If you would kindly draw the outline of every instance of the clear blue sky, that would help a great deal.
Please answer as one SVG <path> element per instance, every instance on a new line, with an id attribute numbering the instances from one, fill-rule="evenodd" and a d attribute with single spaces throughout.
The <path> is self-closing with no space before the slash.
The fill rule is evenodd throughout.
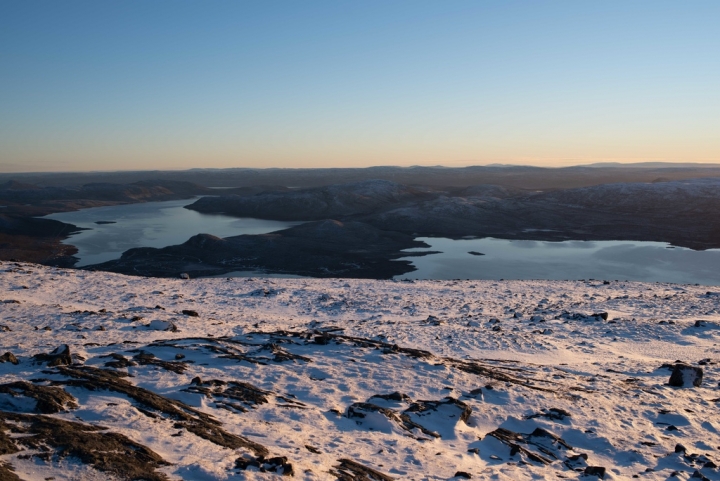
<path id="1" fill-rule="evenodd" d="M 459 165 L 501 163 L 564 165 L 606 161 L 655 161 L 720 162 L 720 1 L 313 1 L 71 1 L 3 0 L 0 4 L 0 171 L 175 169 L 198 167 L 291 167 L 397 165 Z"/>

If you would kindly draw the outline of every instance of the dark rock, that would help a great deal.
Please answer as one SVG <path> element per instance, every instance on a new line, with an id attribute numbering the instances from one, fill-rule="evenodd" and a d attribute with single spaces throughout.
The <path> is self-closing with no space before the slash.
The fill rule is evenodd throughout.
<path id="1" fill-rule="evenodd" d="M 358 463 L 349 459 L 344 458 L 339 460 L 339 464 L 330 469 L 330 474 L 336 476 L 338 480 L 343 481 L 394 481 L 395 478 Z"/>
<path id="2" fill-rule="evenodd" d="M 703 378 L 703 369 L 698 367 L 691 366 L 686 364 L 679 363 L 674 365 L 672 373 L 669 380 L 669 385 L 676 387 L 697 387 L 701 386 Z"/>
<path id="3" fill-rule="evenodd" d="M 396 391 L 392 393 L 388 394 L 382 394 L 384 395 L 379 394 L 373 395 L 370 399 L 374 398 L 378 398 L 386 400 L 402 402 L 412 402 L 411 398 L 407 395 Z"/>
<path id="4" fill-rule="evenodd" d="M 139 350 L 141 351 L 133 357 L 133 360 L 137 362 L 141 365 L 154 365 L 177 374 L 182 374 L 187 368 L 187 361 L 164 361 L 158 358 L 153 354 L 143 350 Z"/>
<path id="5" fill-rule="evenodd" d="M 478 397 L 482 398 L 483 395 L 483 391 L 481 387 L 479 387 L 470 391 L 468 397 L 473 397 L 478 398 Z"/>
<path id="6" fill-rule="evenodd" d="M 571 414 L 567 411 L 563 409 L 557 408 L 551 408 L 549 409 L 543 409 L 543 412 L 538 413 L 527 416 L 526 415 L 526 419 L 531 419 L 539 417 L 543 417 L 554 420 L 562 420 L 567 417 L 571 417 Z"/>
<path id="7" fill-rule="evenodd" d="M 462 471 L 457 471 L 454 476 L 454 477 L 458 477 L 466 479 L 471 479 L 472 477 L 469 473 Z"/>
<path id="8" fill-rule="evenodd" d="M 0 462 L 0 478 L 4 481 L 21 481 L 23 480 L 14 473 L 14 467 L 8 463 Z"/>
<path id="9" fill-rule="evenodd" d="M 458 408 L 460 412 L 459 415 L 459 420 L 466 423 L 472 413 L 472 408 L 463 402 L 451 397 L 447 397 L 439 401 L 415 401 L 404 413 L 415 413 L 421 415 L 428 413 L 431 411 L 437 411 L 440 406 L 447 405 L 452 405 Z"/>
<path id="10" fill-rule="evenodd" d="M 182 314 L 192 317 L 199 317 L 199 315 L 196 311 L 192 310 L 182 310 Z"/>
<path id="11" fill-rule="evenodd" d="M 1 356 L 0 357 L 0 363 L 9 362 L 15 365 L 19 364 L 19 361 L 14 354 L 8 351 Z"/>
<path id="12" fill-rule="evenodd" d="M 270 472 L 283 475 L 281 476 L 294 476 L 294 470 L 292 464 L 288 462 L 287 457 L 281 456 L 266 458 L 264 456 L 252 457 L 249 456 L 237 458 L 235 465 L 236 469 L 240 469 L 245 470 L 249 467 L 255 467 L 261 472 Z"/>
<path id="13" fill-rule="evenodd" d="M 48 354 L 38 354 L 33 357 L 34 361 L 42 363 L 47 362 L 48 367 L 51 367 L 63 365 L 70 366 L 73 362 L 69 346 L 65 344 L 63 344 Z"/>
<path id="14" fill-rule="evenodd" d="M 31 412 L 46 414 L 53 414 L 68 409 L 78 407 L 74 397 L 61 388 L 57 387 L 38 385 L 23 381 L 17 381 L 12 383 L 0 384 L 0 393 L 8 394 L 14 397 L 23 397 L 35 399 L 36 403 Z"/>
<path id="15" fill-rule="evenodd" d="M 49 416 L 12 413 L 0 411 L 0 424 L 5 430 L 11 424 L 15 437 L 9 439 L 10 444 L 3 447 L 11 449 L 8 453 L 18 452 L 23 447 L 37 453 L 30 455 L 41 457 L 48 454 L 55 459 L 70 458 L 91 466 L 115 479 L 158 481 L 168 481 L 167 476 L 155 469 L 169 464 L 156 453 L 148 448 L 133 441 L 122 434 L 108 431 L 106 427 L 89 425 L 63 420 Z"/>
<path id="16" fill-rule="evenodd" d="M 120 354 L 116 353 L 112 353 L 101 357 L 101 358 L 105 358 L 109 357 L 115 360 L 107 362 L 105 364 L 106 367 L 111 367 L 115 369 L 122 369 L 133 366 L 137 366 L 137 363 L 128 359 L 124 356 Z"/>
<path id="17" fill-rule="evenodd" d="M 233 434 L 222 429 L 221 424 L 212 417 L 179 401 L 168 398 L 143 388 L 134 385 L 124 379 L 129 374 L 118 371 L 113 371 L 84 366 L 78 367 L 71 367 L 59 366 L 58 371 L 70 379 L 56 382 L 72 386 L 97 391 L 107 390 L 126 395 L 137 403 L 136 408 L 141 412 L 151 418 L 161 418 L 173 420 L 175 429 L 182 428 L 217 445 L 231 449 L 249 449 L 259 456 L 264 456 L 268 454 L 267 448 L 242 436 Z M 139 477 L 134 479 L 145 479 Z"/>
<path id="18" fill-rule="evenodd" d="M 682 453 L 686 452 L 686 447 L 681 444 L 677 443 L 674 449 L 675 454 L 676 453 Z"/>
<path id="19" fill-rule="evenodd" d="M 600 479 L 604 479 L 606 469 L 605 467 L 593 466 L 589 466 L 584 469 L 584 474 L 588 476 L 595 476 L 599 478 Z"/>
<path id="20" fill-rule="evenodd" d="M 414 429 L 418 429 L 424 434 L 433 438 L 438 438 L 441 436 L 437 432 L 430 430 L 419 424 L 411 420 L 409 416 L 406 412 L 401 414 L 389 408 L 385 408 L 369 403 L 354 403 L 347 408 L 347 418 L 365 419 L 369 415 L 376 413 L 382 415 L 402 429 L 410 432 Z M 357 421 L 360 425 L 364 421 Z"/>

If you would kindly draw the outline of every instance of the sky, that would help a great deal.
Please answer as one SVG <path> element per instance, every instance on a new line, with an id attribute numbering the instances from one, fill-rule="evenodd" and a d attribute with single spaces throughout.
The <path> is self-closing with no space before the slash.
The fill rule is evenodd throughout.
<path id="1" fill-rule="evenodd" d="M 720 162 L 720 1 L 463 1 L 459 0 L 201 1 L 170 0 L 76 1 L 3 0 L 0 4 L 0 172 L 171 169 L 241 167 L 359 167 L 375 165 L 482 165 L 494 163 L 558 166 L 605 162 Z"/>

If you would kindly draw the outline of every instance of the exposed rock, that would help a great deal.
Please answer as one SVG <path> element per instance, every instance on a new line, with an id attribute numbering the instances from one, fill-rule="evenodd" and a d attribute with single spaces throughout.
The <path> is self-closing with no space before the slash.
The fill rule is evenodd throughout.
<path id="1" fill-rule="evenodd" d="M 8 351 L 3 354 L 0 358 L 0 363 L 9 362 L 15 365 L 19 364 L 19 361 L 16 356 L 12 353 Z"/>
<path id="2" fill-rule="evenodd" d="M 549 409 L 543 409 L 542 412 L 530 415 L 525 417 L 526 419 L 530 419 L 539 417 L 543 417 L 554 420 L 563 420 L 567 417 L 571 417 L 571 414 L 567 411 L 563 409 L 557 408 L 551 408 Z"/>
<path id="3" fill-rule="evenodd" d="M 73 360 L 71 354 L 69 346 L 67 344 L 63 344 L 48 354 L 38 354 L 32 357 L 35 362 L 43 363 L 47 361 L 49 367 L 59 366 L 64 365 L 68 366 L 73 364 Z"/>
<path id="4" fill-rule="evenodd" d="M 585 476 L 595 476 L 599 478 L 600 479 L 604 479 L 605 475 L 606 469 L 605 467 L 593 466 L 587 466 L 584 471 Z"/>
<path id="5" fill-rule="evenodd" d="M 480 399 L 484 398 L 483 397 L 483 389 L 482 387 L 478 387 L 471 390 L 466 397 L 470 397 Z"/>
<path id="6" fill-rule="evenodd" d="M 407 395 L 396 391 L 392 393 L 388 394 L 375 394 L 369 399 L 378 398 L 390 401 L 405 402 L 412 402 L 411 398 Z"/>
<path id="7" fill-rule="evenodd" d="M 140 411 L 151 417 L 163 417 L 174 420 L 176 428 L 183 428 L 215 444 L 232 449 L 246 448 L 258 455 L 266 456 L 269 452 L 264 446 L 238 435 L 227 432 L 221 428 L 221 424 L 211 416 L 195 409 L 179 401 L 167 398 L 146 389 L 135 386 L 123 378 L 128 375 L 124 373 L 88 367 L 69 367 L 59 366 L 60 372 L 72 379 L 55 382 L 61 384 L 85 388 L 93 391 L 98 390 L 105 390 L 114 391 L 126 395 L 141 405 Z"/>
<path id="8" fill-rule="evenodd" d="M 680 387 L 697 387 L 701 386 L 703 378 L 703 369 L 699 367 L 696 367 L 681 363 L 678 363 L 674 365 L 669 381 L 669 386 Z"/>
<path id="9" fill-rule="evenodd" d="M 34 408 L 30 409 L 23 409 L 22 412 L 32 412 L 46 414 L 52 414 L 69 409 L 78 407 L 76 400 L 74 397 L 61 388 L 57 387 L 39 385 L 24 381 L 17 381 L 12 383 L 0 384 L 0 393 L 7 394 L 15 398 L 30 398 L 36 401 Z"/>
<path id="10" fill-rule="evenodd" d="M 330 473 L 337 477 L 338 481 L 394 481 L 394 478 L 349 459 L 344 458 L 339 460 L 339 464 L 330 469 Z"/>
<path id="11" fill-rule="evenodd" d="M 0 462 L 0 479 L 4 481 L 21 481 L 23 480 L 14 473 L 14 469 L 9 463 Z"/>
<path id="12" fill-rule="evenodd" d="M 404 413 L 412 413 L 420 417 L 431 415 L 444 408 L 450 408 L 457 413 L 449 414 L 450 418 L 457 416 L 457 421 L 467 422 L 472 412 L 472 408 L 463 402 L 451 397 L 447 397 L 439 401 L 415 401 Z"/>
<path id="13" fill-rule="evenodd" d="M 268 403 L 271 396 L 282 402 L 277 405 L 284 407 L 304 408 L 305 404 L 275 393 L 258 388 L 246 382 L 232 381 L 229 382 L 216 379 L 203 382 L 198 376 L 191 381 L 191 385 L 182 391 L 194 393 L 202 394 L 209 398 L 214 398 L 217 406 L 227 409 L 243 412 L 247 412 L 249 408 L 254 408 L 259 405 Z"/>
<path id="14" fill-rule="evenodd" d="M 254 457 L 249 456 L 245 457 L 240 457 L 236 459 L 235 468 L 245 470 L 251 467 L 255 467 L 261 472 L 270 472 L 283 475 L 281 476 L 294 476 L 294 470 L 292 465 L 285 456 L 280 456 L 268 458 L 262 456 Z"/>
<path id="15" fill-rule="evenodd" d="M 187 361 L 164 361 L 157 358 L 154 354 L 140 350 L 140 352 L 133 357 L 133 360 L 142 365 L 154 365 L 177 374 L 181 374 L 187 370 Z"/>
<path id="16" fill-rule="evenodd" d="M 0 439 L 0 451 L 5 454 L 10 446 L 3 448 L 9 442 L 14 450 L 9 452 L 18 452 L 21 446 L 33 451 L 33 456 L 44 458 L 75 458 L 99 471 L 120 479 L 129 480 L 166 481 L 167 477 L 156 469 L 169 464 L 156 453 L 144 446 L 133 441 L 121 434 L 107 431 L 105 427 L 88 425 L 47 416 L 12 413 L 0 411 Z M 5 433 L 11 430 L 16 436 L 9 438 Z"/>
<path id="17" fill-rule="evenodd" d="M 183 314 L 190 317 L 199 317 L 199 315 L 196 311 L 192 310 L 182 310 L 182 314 Z"/>
<path id="18" fill-rule="evenodd" d="M 547 465 L 566 457 L 567 451 L 574 449 L 568 443 L 558 436 L 542 428 L 537 428 L 529 435 L 514 432 L 504 428 L 498 428 L 488 434 L 510 447 L 510 457 L 519 453 L 527 457 L 528 460 Z"/>
<path id="19" fill-rule="evenodd" d="M 425 427 L 411 420 L 409 416 L 405 413 L 401 414 L 392 409 L 382 407 L 369 403 L 353 403 L 347 410 L 347 417 L 350 418 L 362 419 L 364 421 L 356 421 L 361 425 L 366 422 L 373 424 L 372 416 L 383 416 L 386 420 L 404 430 L 410 432 L 417 429 L 420 432 L 432 438 L 439 438 L 440 434 Z"/>
<path id="20" fill-rule="evenodd" d="M 112 353 L 101 357 L 101 358 L 105 358 L 109 357 L 115 360 L 104 363 L 106 367 L 111 367 L 117 369 L 121 369 L 137 365 L 137 363 L 133 361 L 128 359 L 124 356 L 120 354 L 116 353 Z"/>

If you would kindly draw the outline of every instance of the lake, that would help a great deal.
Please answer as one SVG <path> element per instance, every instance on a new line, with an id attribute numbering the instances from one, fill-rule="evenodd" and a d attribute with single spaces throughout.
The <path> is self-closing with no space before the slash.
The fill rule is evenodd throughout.
<path id="1" fill-rule="evenodd" d="M 572 241 L 558 242 L 507 240 L 490 238 L 474 239 L 418 238 L 430 245 L 430 249 L 410 249 L 406 252 L 438 251 L 442 253 L 407 258 L 418 270 L 397 278 L 428 279 L 597 279 L 720 285 L 720 249 L 697 251 L 656 242 L 616 241 Z M 124 251 L 137 247 L 163 247 L 180 244 L 199 233 L 206 233 L 221 237 L 249 234 L 261 234 L 284 229 L 302 223 L 203 214 L 183 208 L 197 199 L 188 199 L 83 209 L 79 211 L 53 214 L 46 217 L 89 229 L 73 235 L 64 242 L 78 247 L 78 267 L 118 259 Z M 289 275 L 238 271 L 221 276 L 296 277 Z"/>
<path id="2" fill-rule="evenodd" d="M 79 260 L 77 267 L 100 263 L 119 258 L 124 251 L 137 247 L 154 247 L 159 248 L 183 243 L 197 233 L 206 233 L 221 237 L 226 237 L 245 234 L 261 234 L 289 228 L 302 222 L 287 222 L 204 214 L 182 208 L 196 201 L 191 199 L 90 208 L 72 212 L 56 213 L 45 217 L 92 230 L 82 231 L 69 237 L 64 243 L 77 246 Z M 95 222 L 114 222 L 106 224 L 99 224 Z"/>
<path id="3" fill-rule="evenodd" d="M 421 257 L 406 257 L 418 270 L 397 278 L 424 279 L 545 279 L 551 280 L 585 279 L 622 280 L 720 285 L 720 249 L 697 251 L 657 242 L 615 241 L 575 241 L 555 242 L 495 239 L 491 238 L 454 240 L 443 238 L 418 238 L 432 246 L 428 249 L 410 249 L 406 252 L 419 252 L 430 250 L 442 252 Z M 472 255 L 471 251 L 485 255 Z"/>

